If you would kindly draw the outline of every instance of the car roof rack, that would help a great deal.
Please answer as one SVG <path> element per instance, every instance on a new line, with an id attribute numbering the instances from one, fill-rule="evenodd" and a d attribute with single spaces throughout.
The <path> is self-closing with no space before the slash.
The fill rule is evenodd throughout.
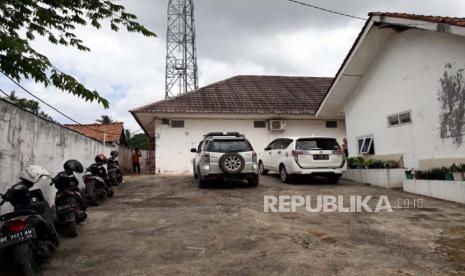
<path id="1" fill-rule="evenodd" d="M 231 136 L 240 137 L 244 137 L 244 135 L 239 133 L 240 132 L 225 132 L 227 133 L 221 132 L 210 132 L 212 133 L 206 133 L 208 134 L 204 135 L 204 137 L 221 136 Z"/>

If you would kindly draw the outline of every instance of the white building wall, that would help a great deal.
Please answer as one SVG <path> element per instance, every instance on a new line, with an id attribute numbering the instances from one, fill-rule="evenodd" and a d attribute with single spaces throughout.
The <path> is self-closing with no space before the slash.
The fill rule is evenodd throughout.
<path id="1" fill-rule="evenodd" d="M 444 73 L 446 64 L 450 64 L 461 69 L 465 68 L 465 38 L 447 34 L 416 30 L 411 30 L 398 34 L 394 34 L 389 40 L 362 80 L 344 111 L 346 116 L 348 142 L 351 156 L 357 156 L 357 137 L 367 135 L 374 135 L 376 155 L 404 153 L 404 162 L 407 168 L 418 168 L 418 160 L 438 158 L 459 158 L 465 156 L 465 146 L 452 143 L 454 139 L 440 139 L 440 103 L 438 98 L 441 85 L 440 80 Z M 395 127 L 388 127 L 387 116 L 395 113 L 412 110 L 413 124 Z"/>
<path id="2" fill-rule="evenodd" d="M 156 172 L 161 174 L 178 173 L 191 173 L 194 154 L 190 152 L 190 148 L 196 148 L 206 133 L 219 131 L 226 132 L 230 131 L 239 132 L 246 135 L 256 152 L 262 151 L 270 142 L 276 138 L 288 136 L 305 136 L 316 135 L 336 137 L 341 144 L 344 137 L 345 139 L 345 125 L 343 121 L 338 121 L 338 129 L 326 128 L 325 121 L 317 120 L 287 120 L 287 130 L 283 132 L 271 132 L 265 128 L 254 128 L 254 120 L 198 119 L 185 119 L 185 128 L 172 128 L 168 125 L 162 125 L 161 121 L 157 120 L 155 128 L 156 144 Z"/>

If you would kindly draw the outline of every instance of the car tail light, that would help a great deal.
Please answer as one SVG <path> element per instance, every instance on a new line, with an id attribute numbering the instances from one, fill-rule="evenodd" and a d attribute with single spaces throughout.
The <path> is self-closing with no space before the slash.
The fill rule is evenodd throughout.
<path id="1" fill-rule="evenodd" d="M 27 218 L 18 218 L 20 219 L 16 219 L 10 220 L 8 221 L 3 224 L 3 228 L 7 231 L 13 233 L 18 233 L 22 231 L 26 228 L 27 224 Z"/>
<path id="2" fill-rule="evenodd" d="M 257 154 L 258 153 L 254 152 L 252 154 L 252 160 L 254 163 L 257 162 Z"/>
<path id="3" fill-rule="evenodd" d="M 206 163 L 210 163 L 210 154 L 206 153 L 205 152 L 202 156 L 202 160 Z"/>
<path id="4" fill-rule="evenodd" d="M 333 150 L 333 155 L 344 155 L 344 154 L 343 150 L 339 149 L 334 151 Z"/>
<path id="5" fill-rule="evenodd" d="M 297 159 L 299 155 L 304 155 L 304 152 L 300 150 L 293 150 L 292 152 L 292 156 L 296 159 Z"/>

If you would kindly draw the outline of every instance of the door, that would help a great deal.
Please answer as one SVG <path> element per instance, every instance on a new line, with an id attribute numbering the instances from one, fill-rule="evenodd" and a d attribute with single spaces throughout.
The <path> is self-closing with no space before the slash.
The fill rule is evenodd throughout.
<path id="1" fill-rule="evenodd" d="M 292 140 L 290 139 L 279 139 L 276 143 L 273 148 L 271 165 L 273 166 L 274 170 L 278 172 L 279 170 L 279 166 L 286 155 L 286 151 L 288 147 L 292 142 Z"/>
<path id="2" fill-rule="evenodd" d="M 261 159 L 265 168 L 265 169 L 270 170 L 274 169 L 271 167 L 272 159 L 273 149 L 278 140 L 274 140 L 268 145 L 263 153 L 262 157 Z"/>

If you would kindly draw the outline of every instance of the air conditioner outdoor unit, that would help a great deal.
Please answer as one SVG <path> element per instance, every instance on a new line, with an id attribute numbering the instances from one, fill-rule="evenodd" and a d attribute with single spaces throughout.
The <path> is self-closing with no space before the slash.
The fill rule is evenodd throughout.
<path id="1" fill-rule="evenodd" d="M 286 130 L 286 121 L 282 120 L 270 120 L 269 127 L 270 130 L 273 131 L 282 131 Z"/>

